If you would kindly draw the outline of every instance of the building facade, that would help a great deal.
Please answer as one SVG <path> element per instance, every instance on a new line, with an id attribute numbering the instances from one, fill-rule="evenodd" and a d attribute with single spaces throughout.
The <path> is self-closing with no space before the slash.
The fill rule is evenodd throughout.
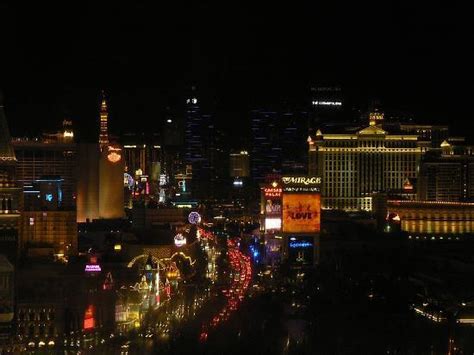
<path id="1" fill-rule="evenodd" d="M 436 235 L 446 237 L 464 234 L 472 234 L 474 231 L 474 203 L 460 202 L 419 201 L 389 200 L 387 203 L 387 213 L 397 215 L 401 223 L 401 230 L 411 234 L 413 236 Z"/>
<path id="2" fill-rule="evenodd" d="M 474 158 L 470 148 L 459 150 L 452 146 L 446 139 L 441 145 L 441 152 L 437 152 L 433 151 L 426 154 L 422 159 L 418 181 L 418 199 L 429 201 L 449 201 L 453 202 L 470 201 L 474 200 Z"/>
<path id="3" fill-rule="evenodd" d="M 380 192 L 401 191 L 407 179 L 413 179 L 417 177 L 420 159 L 424 149 L 418 143 L 418 137 L 414 135 L 392 135 L 373 122 L 369 127 L 350 134 L 325 134 L 318 129 L 315 136 L 308 137 L 309 151 L 309 175 L 320 176 L 322 180 L 322 206 L 326 209 L 357 210 L 372 211 L 372 197 L 374 193 Z"/>
<path id="4" fill-rule="evenodd" d="M 73 142 L 72 137 L 62 137 L 58 135 L 53 136 L 51 135 L 36 139 L 14 139 L 12 142 L 17 160 L 17 179 L 26 188 L 31 187 L 35 181 L 46 175 L 56 175 L 61 177 L 62 181 L 62 203 L 69 208 L 75 208 L 76 204 L 77 164 L 77 145 Z"/>
<path id="5" fill-rule="evenodd" d="M 239 152 L 234 152 L 230 153 L 229 158 L 229 171 L 230 177 L 235 178 L 246 178 L 250 176 L 249 161 L 249 155 L 247 151 L 243 150 Z"/>
<path id="6" fill-rule="evenodd" d="M 0 94 L 0 250 L 8 259 L 11 263 L 15 265 L 18 254 L 18 225 L 20 217 L 20 212 L 22 208 L 22 199 L 21 188 L 18 184 L 16 175 L 17 161 L 13 147 L 11 143 L 11 139 L 5 114 L 3 104 L 1 93 Z"/>
<path id="7" fill-rule="evenodd" d="M 251 178 L 258 183 L 264 182 L 266 175 L 274 173 L 306 173 L 307 150 L 305 144 L 305 139 L 308 135 L 309 113 L 297 110 L 271 110 L 257 109 L 251 111 L 250 158 Z"/>
<path id="8" fill-rule="evenodd" d="M 77 221 L 82 222 L 91 221 L 95 219 L 118 219 L 124 217 L 124 173 L 125 167 L 122 147 L 117 144 L 109 142 L 107 128 L 108 117 L 105 99 L 103 99 L 101 105 L 100 118 L 101 128 L 98 144 L 79 144 L 78 165 L 79 169 L 78 180 L 77 207 Z"/>

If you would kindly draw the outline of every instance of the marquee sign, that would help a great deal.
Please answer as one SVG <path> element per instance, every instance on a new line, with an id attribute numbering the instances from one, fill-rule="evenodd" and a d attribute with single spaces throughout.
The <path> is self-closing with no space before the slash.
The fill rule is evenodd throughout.
<path id="1" fill-rule="evenodd" d="M 267 187 L 265 188 L 264 189 L 264 193 L 265 197 L 281 197 L 283 191 L 281 187 Z"/>
<path id="2" fill-rule="evenodd" d="M 306 193 L 310 192 L 315 193 L 320 193 L 321 177 L 309 176 L 284 176 L 282 178 L 283 188 L 283 192 L 300 193 Z"/>
<path id="3" fill-rule="evenodd" d="M 110 162 L 115 163 L 119 162 L 121 159 L 121 149 L 116 147 L 110 146 L 108 146 L 108 151 L 107 158 Z"/>

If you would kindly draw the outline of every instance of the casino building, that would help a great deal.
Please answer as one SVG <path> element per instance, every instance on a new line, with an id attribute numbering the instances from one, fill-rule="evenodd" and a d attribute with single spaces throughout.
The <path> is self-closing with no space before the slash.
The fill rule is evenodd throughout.
<path id="1" fill-rule="evenodd" d="M 16 172 L 17 174 L 17 161 L 14 150 L 12 146 L 7 121 L 4 112 L 1 91 L 0 93 L 0 252 L 5 255 L 10 262 L 15 265 L 18 254 L 18 228 L 22 203 L 21 188 L 17 183 Z"/>
<path id="2" fill-rule="evenodd" d="M 372 197 L 374 193 L 381 192 L 402 191 L 407 180 L 416 179 L 422 154 L 428 148 L 427 143 L 419 141 L 416 134 L 391 134 L 382 128 L 383 114 L 377 112 L 370 115 L 370 125 L 364 129 L 351 133 L 325 133 L 318 129 L 315 135 L 308 137 L 309 151 L 309 176 L 318 176 L 322 178 L 321 192 L 323 209 L 338 209 L 350 211 L 364 210 L 372 211 Z"/>
<path id="3" fill-rule="evenodd" d="M 79 169 L 77 201 L 77 221 L 82 222 L 91 221 L 95 219 L 116 219 L 123 218 L 124 214 L 124 162 L 122 149 L 119 145 L 109 142 L 108 127 L 108 111 L 106 99 L 103 96 L 100 111 L 100 127 L 99 144 L 79 144 L 79 158 L 78 165 Z"/>

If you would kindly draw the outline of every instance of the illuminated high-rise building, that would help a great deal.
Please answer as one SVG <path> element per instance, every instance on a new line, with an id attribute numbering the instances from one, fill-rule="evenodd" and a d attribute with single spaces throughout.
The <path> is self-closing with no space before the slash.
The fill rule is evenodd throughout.
<path id="1" fill-rule="evenodd" d="M 217 180 L 225 174 L 222 164 L 224 160 L 224 153 L 222 135 L 220 131 L 214 124 L 214 116 L 202 113 L 197 93 L 196 87 L 193 86 L 185 104 L 185 123 L 184 150 L 185 164 L 192 166 L 192 180 L 190 190 L 195 197 L 207 197 L 214 192 L 214 186 Z"/>
<path id="2" fill-rule="evenodd" d="M 11 139 L 3 105 L 3 99 L 0 91 L 0 251 L 15 265 L 18 251 L 18 226 L 22 204 L 21 193 L 21 187 L 19 187 L 16 178 L 16 171 L 17 161 L 11 141 Z"/>
<path id="3" fill-rule="evenodd" d="M 328 209 L 357 210 L 372 211 L 372 198 L 374 193 L 381 192 L 402 191 L 407 180 L 412 180 L 417 178 L 421 155 L 424 149 L 418 140 L 418 135 L 396 134 L 391 134 L 381 128 L 374 116 L 370 126 L 361 130 L 351 133 L 335 134 L 326 134 L 319 129 L 314 136 L 308 137 L 309 151 L 309 174 L 322 177 L 322 207 Z M 381 121 L 383 116 L 379 117 L 378 121 Z"/>
<path id="4" fill-rule="evenodd" d="M 287 110 L 272 111 L 268 110 L 253 110 L 251 113 L 251 126 L 250 143 L 251 175 L 254 180 L 258 182 L 263 182 L 266 175 L 274 173 L 306 173 L 307 150 L 304 141 L 308 133 L 308 113 L 303 111 Z"/>
<path id="5" fill-rule="evenodd" d="M 239 152 L 232 152 L 229 157 L 230 161 L 229 162 L 229 171 L 230 177 L 235 178 L 246 178 L 250 176 L 249 161 L 249 155 L 247 151 L 243 150 Z"/>
<path id="6" fill-rule="evenodd" d="M 64 130 L 54 134 L 43 134 L 43 136 L 34 139 L 14 138 L 12 142 L 17 160 L 17 180 L 27 189 L 43 176 L 50 175 L 60 176 L 62 180 L 62 207 L 68 209 L 75 209 L 76 201 L 77 168 L 77 145 L 73 139 L 73 133 L 70 127 L 70 121 L 65 120 L 63 124 Z"/>
<path id="7" fill-rule="evenodd" d="M 433 149 L 424 155 L 420 165 L 417 196 L 420 200 L 431 201 L 465 202 L 474 200 L 474 161 L 473 148 L 465 145 L 460 146 L 448 139 L 442 142 L 439 149 Z"/>

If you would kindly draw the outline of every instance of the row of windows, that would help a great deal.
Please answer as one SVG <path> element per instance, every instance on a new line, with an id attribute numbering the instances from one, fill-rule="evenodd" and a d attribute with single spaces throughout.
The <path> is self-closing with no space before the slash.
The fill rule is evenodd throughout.
<path id="1" fill-rule="evenodd" d="M 18 321 L 23 321 L 27 320 L 32 321 L 39 321 L 54 320 L 55 318 L 55 314 L 54 310 L 48 309 L 49 310 L 43 309 L 44 310 L 38 312 L 30 309 L 30 310 L 26 311 L 20 310 L 18 313 L 17 317 Z"/>
<path id="2" fill-rule="evenodd" d="M 385 148 L 417 148 L 417 141 L 391 141 L 383 140 L 377 139 L 379 140 L 344 140 L 324 141 L 324 147 L 351 148 L 364 147 Z"/>

